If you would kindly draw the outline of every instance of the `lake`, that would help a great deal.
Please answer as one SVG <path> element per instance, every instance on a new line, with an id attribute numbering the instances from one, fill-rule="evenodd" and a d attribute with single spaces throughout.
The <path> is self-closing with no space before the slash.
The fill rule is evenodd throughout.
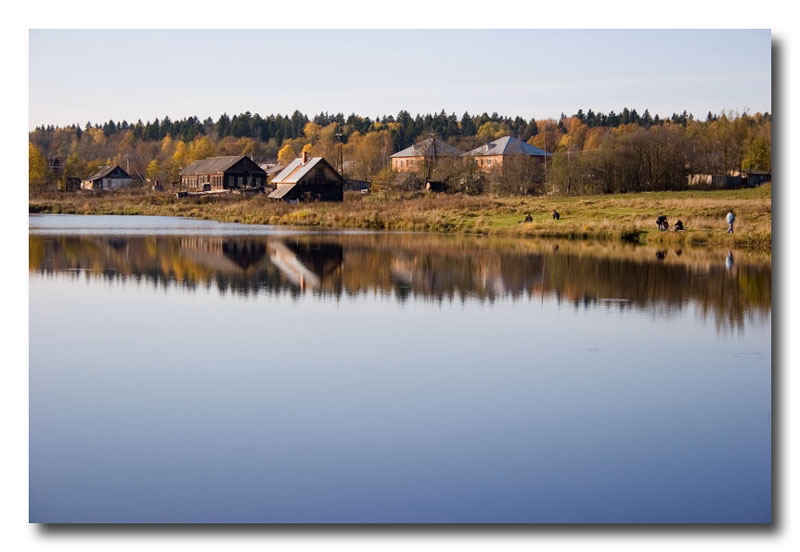
<path id="1" fill-rule="evenodd" d="M 769 251 L 658 248 L 615 243 L 530 240 L 404 233 L 335 232 L 230 224 L 163 217 L 31 215 L 29 220 L 30 348 L 30 518 L 31 522 L 512 523 L 763 523 L 771 521 L 771 259 Z"/>

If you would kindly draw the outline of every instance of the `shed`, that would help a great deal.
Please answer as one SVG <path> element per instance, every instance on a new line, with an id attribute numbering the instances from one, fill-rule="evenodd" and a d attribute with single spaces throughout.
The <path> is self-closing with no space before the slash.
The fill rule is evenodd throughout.
<path id="1" fill-rule="evenodd" d="M 75 192 L 81 189 L 81 179 L 77 177 L 66 177 L 63 182 L 63 190 L 67 192 Z"/>
<path id="2" fill-rule="evenodd" d="M 81 189 L 88 190 L 110 190 L 131 185 L 133 181 L 129 174 L 117 165 L 106 165 L 95 172 L 86 178 L 81 183 Z"/>
<path id="3" fill-rule="evenodd" d="M 183 187 L 207 191 L 211 190 L 261 188 L 266 184 L 267 177 L 266 172 L 247 156 L 215 156 L 196 161 L 180 172 L 180 182 Z"/>
<path id="4" fill-rule="evenodd" d="M 757 186 L 763 184 L 767 182 L 771 182 L 771 172 L 765 171 L 749 170 L 751 171 L 746 171 L 746 174 L 749 186 Z"/>
<path id="5" fill-rule="evenodd" d="M 285 201 L 306 201 L 310 200 L 327 201 L 342 201 L 345 179 L 322 157 L 309 158 L 304 151 L 302 157 L 295 159 L 286 168 L 273 178 L 272 182 L 277 188 L 267 197 Z"/>

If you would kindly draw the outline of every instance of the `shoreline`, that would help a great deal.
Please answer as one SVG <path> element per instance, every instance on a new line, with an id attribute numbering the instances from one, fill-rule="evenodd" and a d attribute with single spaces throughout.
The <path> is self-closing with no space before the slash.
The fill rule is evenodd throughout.
<path id="1" fill-rule="evenodd" d="M 172 216 L 247 224 L 263 224 L 315 228 L 406 231 L 503 237 L 614 241 L 648 245 L 711 246 L 771 249 L 771 184 L 756 188 L 713 191 L 651 192 L 603 196 L 549 197 L 494 197 L 430 194 L 411 194 L 401 197 L 347 193 L 343 203 L 311 203 L 291 204 L 271 202 L 264 196 L 245 198 L 233 194 L 225 197 L 176 199 L 172 193 L 152 193 L 128 191 L 105 194 L 61 194 L 29 199 L 29 213 L 58 214 Z M 682 219 L 687 230 L 659 232 L 655 227 L 655 217 L 662 213 L 668 215 L 671 223 Z M 723 216 L 731 207 L 738 216 L 734 234 L 727 234 Z M 557 208 L 562 220 L 553 220 L 551 214 Z M 531 214 L 532 222 L 523 222 L 527 214 Z"/>

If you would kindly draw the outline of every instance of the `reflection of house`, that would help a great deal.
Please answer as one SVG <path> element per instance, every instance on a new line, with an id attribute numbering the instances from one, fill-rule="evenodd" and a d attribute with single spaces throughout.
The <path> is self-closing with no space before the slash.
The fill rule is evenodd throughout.
<path id="1" fill-rule="evenodd" d="M 279 241 L 270 243 L 270 258 L 274 265 L 292 282 L 304 289 L 306 286 L 319 287 L 325 277 L 337 270 L 343 263 L 343 247 L 337 243 L 315 242 L 285 242 Z"/>
<path id="2" fill-rule="evenodd" d="M 503 165 L 503 163 L 511 157 L 523 157 L 539 159 L 543 160 L 550 155 L 549 153 L 514 137 L 506 136 L 491 142 L 465 153 L 464 155 L 474 157 L 481 171 L 491 171 Z"/>
<path id="3" fill-rule="evenodd" d="M 223 255 L 231 260 L 242 269 L 246 270 L 255 265 L 266 256 L 266 246 L 264 242 L 254 240 L 240 239 L 228 239 L 222 242 L 222 251 Z"/>
<path id="4" fill-rule="evenodd" d="M 302 157 L 295 159 L 286 168 L 273 178 L 272 183 L 277 187 L 268 197 L 287 201 L 311 200 L 328 201 L 342 201 L 345 181 L 343 177 L 322 157 L 309 158 L 307 153 L 303 152 Z"/>
<path id="5" fill-rule="evenodd" d="M 81 182 L 81 188 L 87 190 L 109 190 L 121 187 L 129 186 L 133 181 L 128 173 L 126 172 L 117 165 L 108 165 L 101 168 Z"/>
<path id="6" fill-rule="evenodd" d="M 390 156 L 391 160 L 392 169 L 398 172 L 413 172 L 421 168 L 426 159 L 431 159 L 443 157 L 460 157 L 461 153 L 453 147 L 446 143 L 431 137 L 398 152 Z"/>
<path id="7" fill-rule="evenodd" d="M 230 238 L 202 236 L 188 236 L 181 239 L 180 245 L 181 251 L 199 265 L 221 273 L 236 273 L 247 272 L 261 267 L 261 262 L 266 259 L 267 241 L 251 238 Z"/>
<path id="8" fill-rule="evenodd" d="M 252 188 L 260 188 L 266 184 L 266 172 L 248 157 L 244 156 L 217 156 L 196 161 L 180 172 L 181 186 L 203 190 L 214 190 Z"/>

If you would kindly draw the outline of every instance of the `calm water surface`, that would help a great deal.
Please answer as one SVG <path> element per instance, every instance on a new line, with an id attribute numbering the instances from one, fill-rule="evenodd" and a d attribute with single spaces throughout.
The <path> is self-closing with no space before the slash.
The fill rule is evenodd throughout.
<path id="1" fill-rule="evenodd" d="M 771 518 L 771 349 L 771 263 L 769 252 L 634 247 L 623 245 L 354 232 L 314 232 L 154 217 L 31 215 L 30 224 L 30 520 L 36 522 L 768 522 Z"/>

